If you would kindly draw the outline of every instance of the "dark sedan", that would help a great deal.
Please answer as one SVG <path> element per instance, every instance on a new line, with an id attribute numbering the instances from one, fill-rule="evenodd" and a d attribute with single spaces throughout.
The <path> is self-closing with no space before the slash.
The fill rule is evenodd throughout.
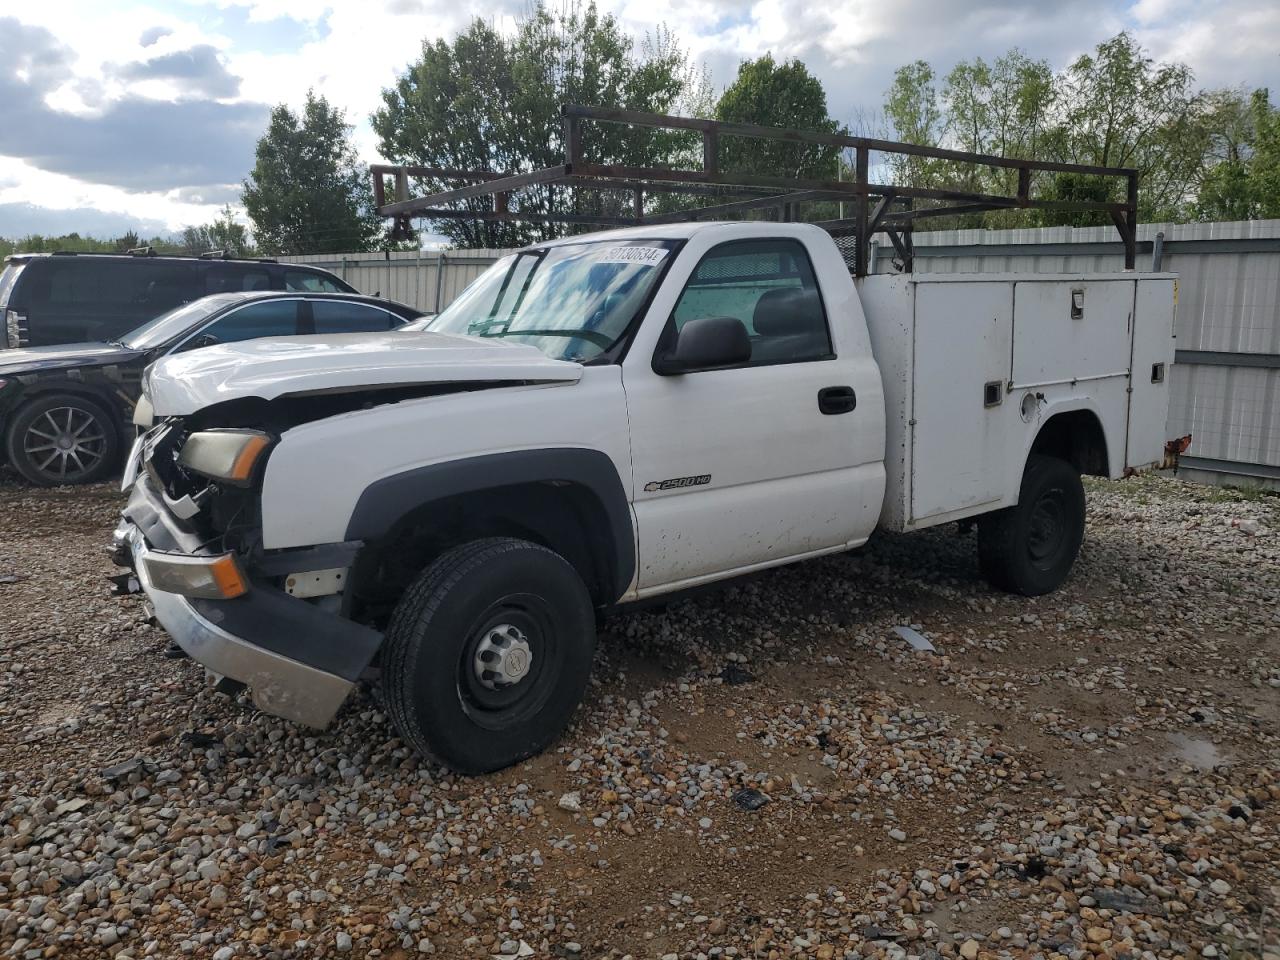
<path id="1" fill-rule="evenodd" d="M 117 341 L 58 345 L 0 352 L 0 421 L 5 459 L 28 481 L 43 486 L 92 482 L 106 478 L 119 463 L 144 369 L 160 356 L 218 343 L 279 336 L 314 335 L 390 330 L 422 315 L 420 310 L 393 301 L 349 294 L 280 292 L 238 292 L 208 296 L 175 309 L 129 332 Z"/>

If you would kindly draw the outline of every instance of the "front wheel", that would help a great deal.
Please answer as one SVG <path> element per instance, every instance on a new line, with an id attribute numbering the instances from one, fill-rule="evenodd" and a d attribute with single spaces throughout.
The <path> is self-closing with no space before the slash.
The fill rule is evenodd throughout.
<path id="1" fill-rule="evenodd" d="M 1032 454 L 1025 469 L 1017 506 L 985 515 L 979 519 L 978 542 L 980 567 L 991 585 L 999 589 L 1028 596 L 1042 595 L 1057 589 L 1069 575 L 1083 540 L 1085 525 L 1085 497 L 1079 472 L 1070 464 L 1057 458 Z"/>
<path id="2" fill-rule="evenodd" d="M 596 639 L 592 604 L 584 584 L 574 568 L 558 554 L 530 542 L 509 538 L 491 538 L 463 544 L 438 557 L 409 589 L 394 612 L 387 634 L 382 677 L 383 692 L 393 722 L 408 745 L 461 773 L 476 774 L 502 769 L 543 750 L 564 729 L 586 690 Z"/>
<path id="3" fill-rule="evenodd" d="M 32 483 L 41 486 L 90 483 L 106 479 L 117 465 L 121 449 L 121 440 L 116 418 L 99 403 L 79 395 L 61 394 L 38 398 L 20 409 L 11 421 L 6 438 L 8 460 L 22 476 Z"/>

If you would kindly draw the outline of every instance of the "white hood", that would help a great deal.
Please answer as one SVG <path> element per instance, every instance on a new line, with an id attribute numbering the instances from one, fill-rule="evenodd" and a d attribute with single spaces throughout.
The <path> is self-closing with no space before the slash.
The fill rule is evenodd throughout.
<path id="1" fill-rule="evenodd" d="M 534 347 L 501 340 L 416 331 L 270 338 L 211 346 L 162 358 L 150 367 L 146 380 L 147 394 L 156 416 L 183 416 L 223 401 L 244 397 L 271 399 L 287 395 L 387 386 L 457 382 L 578 381 L 583 369 L 578 363 L 550 359 Z"/>

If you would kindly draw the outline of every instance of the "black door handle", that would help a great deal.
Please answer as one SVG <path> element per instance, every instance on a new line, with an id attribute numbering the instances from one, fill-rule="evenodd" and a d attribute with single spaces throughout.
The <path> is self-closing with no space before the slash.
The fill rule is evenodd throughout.
<path id="1" fill-rule="evenodd" d="M 846 386 L 834 386 L 821 389 L 818 393 L 818 404 L 820 412 L 825 415 L 834 415 L 847 413 L 853 411 L 856 407 L 856 394 L 852 387 Z"/>

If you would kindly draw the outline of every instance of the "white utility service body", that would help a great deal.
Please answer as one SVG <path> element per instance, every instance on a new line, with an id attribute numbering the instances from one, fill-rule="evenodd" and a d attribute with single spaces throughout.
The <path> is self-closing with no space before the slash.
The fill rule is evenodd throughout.
<path id="1" fill-rule="evenodd" d="M 912 530 L 956 520 L 995 517 L 983 545 L 984 571 L 1030 536 L 1057 566 L 1043 590 L 1064 578 L 1080 541 L 1062 540 L 1053 524 L 1084 527 L 1080 471 L 1116 478 L 1161 460 L 1173 348 L 1174 277 L 1167 275 L 884 275 L 853 281 L 836 245 L 822 229 L 804 224 L 733 222 L 634 228 L 553 241 L 498 263 L 425 331 L 278 339 L 215 346 L 159 362 L 147 375 L 143 420 L 155 419 L 132 455 L 138 478 L 116 540 L 122 561 L 133 565 L 178 642 L 217 672 L 251 684 L 259 707 L 315 725 L 326 723 L 370 663 L 402 674 L 420 655 L 381 654 L 449 632 L 435 621 L 407 640 L 410 618 L 435 616 L 447 598 L 411 610 L 404 564 L 420 563 L 427 592 L 445 575 L 482 577 L 467 564 L 500 538 L 516 564 L 526 551 L 530 570 L 548 568 L 535 548 L 563 562 L 573 581 L 549 585 L 606 607 L 858 546 L 877 528 Z M 479 733 L 432 733 L 454 722 L 408 680 L 399 684 L 397 724 L 413 743 L 463 769 L 488 769 L 539 749 L 548 737 L 523 713 L 524 735 L 484 732 L 498 708 L 554 650 L 532 613 L 515 610 L 459 647 L 458 693 Z M 242 595 L 178 586 L 196 563 L 232 564 L 245 587 Z M 319 655 L 316 641 L 287 643 L 290 608 L 360 657 Z M 541 297 L 569 312 L 588 301 L 579 329 L 551 312 L 517 324 Z M 1018 518 L 1019 495 L 1031 482 L 1052 491 L 1035 516 Z M 252 434 L 255 462 L 231 480 L 243 453 Z M 253 663 L 260 634 L 271 634 L 269 655 Z M 1009 574 L 1001 585 L 1027 593 L 1033 589 Z M 246 611 L 262 605 L 262 627 Z"/>
<path id="2" fill-rule="evenodd" d="M 1169 368 L 1173 361 L 1176 278 L 1171 274 L 1100 273 L 1081 276 L 1010 274 L 873 275 L 857 282 L 886 396 L 886 494 L 880 524 L 891 530 L 913 530 L 970 517 L 1017 503 L 1022 467 L 1043 424 L 1056 415 L 1085 410 L 1097 419 L 1106 441 L 1106 476 L 1113 478 L 1158 464 L 1164 457 Z M 998 390 L 993 402 L 982 393 L 989 385 Z"/>

